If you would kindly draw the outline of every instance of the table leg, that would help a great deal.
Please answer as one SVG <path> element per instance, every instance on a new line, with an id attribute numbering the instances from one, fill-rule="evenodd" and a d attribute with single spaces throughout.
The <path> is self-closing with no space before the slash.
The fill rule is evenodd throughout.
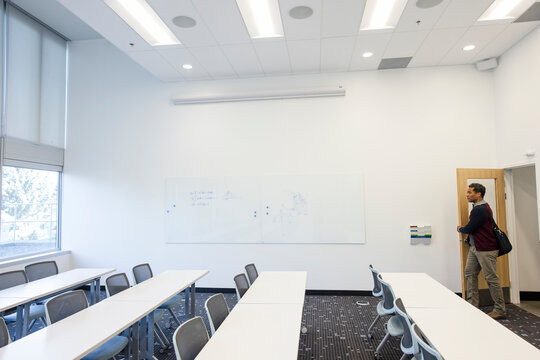
<path id="1" fill-rule="evenodd" d="M 148 319 L 144 318 L 140 320 L 139 335 L 139 347 L 141 350 L 141 357 L 147 360 L 147 356 L 148 352 L 146 348 L 147 343 L 146 339 L 147 335 L 147 320 Z"/>
<path id="2" fill-rule="evenodd" d="M 98 303 L 100 300 L 100 278 L 97 278 L 96 280 L 95 299 L 95 303 Z"/>
<path id="3" fill-rule="evenodd" d="M 195 315 L 195 292 L 196 292 L 195 288 L 195 284 L 194 282 L 191 286 L 191 307 L 190 316 L 192 319 Z"/>
<path id="4" fill-rule="evenodd" d="M 153 336 L 154 330 L 153 332 L 154 318 L 154 312 L 152 311 L 146 316 L 147 328 L 147 359 L 152 360 L 153 358 L 153 353 L 154 345 Z"/>
<path id="5" fill-rule="evenodd" d="M 95 304 L 95 280 L 93 280 L 90 284 L 90 305 L 91 305 Z"/>
<path id="6" fill-rule="evenodd" d="M 28 333 L 28 321 L 30 305 L 32 305 L 30 303 L 26 303 L 25 305 L 24 303 L 23 316 L 23 322 L 22 337 L 26 336 Z"/>
<path id="7" fill-rule="evenodd" d="M 189 295 L 190 289 L 188 288 L 190 287 L 186 288 L 184 292 L 185 292 L 185 314 L 187 314 L 190 307 L 189 308 L 190 303 L 189 299 Z"/>
<path id="8" fill-rule="evenodd" d="M 133 360 L 138 360 L 140 351 L 139 344 L 139 320 L 132 325 L 131 339 L 130 337 L 131 344 L 132 350 L 131 348 L 132 353 L 133 357 L 132 355 Z"/>
<path id="9" fill-rule="evenodd" d="M 16 325 L 15 339 L 19 339 L 22 338 L 23 319 L 24 305 L 23 303 L 23 305 L 19 305 L 17 306 Z"/>

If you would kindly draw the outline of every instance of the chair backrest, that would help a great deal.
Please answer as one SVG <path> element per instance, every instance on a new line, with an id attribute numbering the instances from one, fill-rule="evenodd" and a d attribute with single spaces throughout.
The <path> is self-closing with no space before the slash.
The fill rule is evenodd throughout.
<path id="1" fill-rule="evenodd" d="M 234 277 L 234 278 L 238 299 L 239 299 L 246 293 L 249 288 L 249 284 L 247 278 L 245 274 L 239 274 Z"/>
<path id="2" fill-rule="evenodd" d="M 258 272 L 254 264 L 253 263 L 245 266 L 245 267 L 249 281 L 250 284 L 252 285 L 257 278 L 258 276 Z"/>
<path id="3" fill-rule="evenodd" d="M 135 282 L 138 284 L 153 277 L 153 274 L 150 265 L 147 263 L 143 264 L 140 264 L 134 267 L 133 268 L 132 270 Z"/>
<path id="4" fill-rule="evenodd" d="M 125 273 L 119 273 L 114 275 L 110 276 L 106 279 L 106 289 L 109 297 L 129 288 L 130 286 L 129 281 Z"/>
<path id="5" fill-rule="evenodd" d="M 0 274 L 0 290 L 2 290 L 15 286 L 23 284 L 28 282 L 26 274 L 23 270 L 18 270 L 14 271 L 6 272 Z"/>
<path id="6" fill-rule="evenodd" d="M 206 300 L 205 305 L 206 310 L 209 320 L 211 332 L 212 336 L 218 328 L 228 315 L 229 314 L 229 310 L 226 303 L 224 295 L 219 293 L 212 296 Z"/>
<path id="7" fill-rule="evenodd" d="M 384 281 L 381 274 L 378 274 L 377 277 L 381 285 L 383 294 L 383 311 L 388 314 L 392 314 L 395 313 L 394 307 L 394 303 L 395 297 L 392 289 L 390 284 Z"/>
<path id="8" fill-rule="evenodd" d="M 11 339 L 6 325 L 4 320 L 1 316 L 0 318 L 0 347 L 2 347 L 10 343 Z"/>
<path id="9" fill-rule="evenodd" d="M 373 283 L 374 283 L 372 292 L 373 296 L 379 297 L 382 296 L 382 287 L 379 281 L 377 276 L 379 273 L 378 271 L 374 269 L 372 265 L 370 263 L 369 268 L 370 272 L 371 271 L 373 279 Z"/>
<path id="10" fill-rule="evenodd" d="M 75 290 L 61 294 L 50 299 L 45 304 L 45 308 L 47 323 L 48 325 L 53 324 L 71 315 L 88 307 L 88 304 L 86 296 L 83 290 Z"/>
<path id="11" fill-rule="evenodd" d="M 25 266 L 25 271 L 29 281 L 33 281 L 37 280 L 54 275 L 58 274 L 58 269 L 57 265 L 55 261 L 46 261 L 42 262 L 35 263 Z"/>
<path id="12" fill-rule="evenodd" d="M 421 356 L 420 360 L 443 360 L 442 356 L 429 344 L 428 344 L 424 334 L 416 324 L 413 324 L 413 335 L 419 347 Z"/>
<path id="13" fill-rule="evenodd" d="M 208 333 L 201 317 L 195 317 L 185 322 L 177 328 L 173 336 L 174 346 L 177 360 L 194 360 L 209 339 Z"/>
<path id="14" fill-rule="evenodd" d="M 401 347 L 407 349 L 411 349 L 412 353 L 414 354 L 418 353 L 418 345 L 414 340 L 412 336 L 412 322 L 408 315 L 401 299 L 402 298 L 397 298 L 394 302 L 394 307 L 396 312 L 399 316 L 399 318 L 402 324 L 403 330 L 403 335 L 401 341 Z"/>

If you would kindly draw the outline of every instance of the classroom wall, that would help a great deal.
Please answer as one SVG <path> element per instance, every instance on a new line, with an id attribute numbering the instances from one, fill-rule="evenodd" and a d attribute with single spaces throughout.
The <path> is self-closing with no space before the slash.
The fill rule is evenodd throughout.
<path id="1" fill-rule="evenodd" d="M 530 166 L 512 170 L 514 190 L 516 237 L 518 256 L 519 286 L 521 291 L 540 291 L 540 255 L 540 242 L 538 226 L 537 196 L 535 170 L 534 166 Z"/>
<path id="2" fill-rule="evenodd" d="M 458 237 L 455 230 L 458 217 L 456 191 L 456 167 L 495 167 L 494 89 L 492 73 L 477 72 L 472 66 L 461 66 L 201 82 L 161 83 L 104 40 L 72 42 L 70 50 L 67 138 L 63 190 L 62 248 L 71 250 L 74 266 L 115 266 L 121 271 L 128 271 L 137 263 L 150 262 L 156 273 L 168 268 L 189 269 L 208 269 L 212 272 L 197 285 L 213 287 L 233 287 L 233 276 L 242 271 L 245 264 L 255 262 L 260 270 L 308 270 L 308 289 L 368 290 L 373 286 L 367 267 L 370 263 L 382 271 L 424 271 L 455 291 L 461 291 Z M 364 173 L 366 240 L 365 245 L 313 244 L 164 244 L 164 201 L 165 179 L 173 177 L 346 173 L 360 171 Z M 321 87 L 342 85 L 348 92 L 344 98 L 301 99 L 179 106 L 171 105 L 172 97 L 216 91 L 234 91 L 267 88 Z M 430 224 L 433 228 L 432 245 L 409 245 L 409 225 Z M 483 128 L 483 136 L 475 136 L 475 125 Z"/>

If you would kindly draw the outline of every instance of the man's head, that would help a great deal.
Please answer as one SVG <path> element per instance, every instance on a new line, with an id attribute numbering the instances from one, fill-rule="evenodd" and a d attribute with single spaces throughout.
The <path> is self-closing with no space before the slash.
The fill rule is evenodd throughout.
<path id="1" fill-rule="evenodd" d="M 482 200 L 484 196 L 486 191 L 485 187 L 481 184 L 477 183 L 471 183 L 468 188 L 466 196 L 467 196 L 468 203 L 469 202 L 475 203 Z"/>

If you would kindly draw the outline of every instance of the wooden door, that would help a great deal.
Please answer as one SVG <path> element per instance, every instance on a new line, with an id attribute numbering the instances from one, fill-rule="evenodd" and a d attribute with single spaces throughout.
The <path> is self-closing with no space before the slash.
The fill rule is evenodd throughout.
<path id="1" fill-rule="evenodd" d="M 468 223 L 468 219 L 470 210 L 466 197 L 466 193 L 469 184 L 474 182 L 483 184 L 487 190 L 484 198 L 493 210 L 495 219 L 499 227 L 507 233 L 505 196 L 504 173 L 504 169 L 457 169 L 458 193 L 458 202 L 460 225 L 464 226 Z M 497 263 L 498 273 L 506 302 L 510 302 L 510 283 L 508 259 L 508 254 L 498 258 Z M 469 249 L 469 245 L 465 242 L 461 240 L 460 245 L 461 273 L 463 298 L 466 298 L 466 291 L 467 287 L 464 272 Z M 488 305 L 493 303 L 490 296 L 487 284 L 484 278 L 483 272 L 479 273 L 479 281 L 480 305 Z M 467 235 L 461 234 L 462 240 L 465 240 Z"/>

